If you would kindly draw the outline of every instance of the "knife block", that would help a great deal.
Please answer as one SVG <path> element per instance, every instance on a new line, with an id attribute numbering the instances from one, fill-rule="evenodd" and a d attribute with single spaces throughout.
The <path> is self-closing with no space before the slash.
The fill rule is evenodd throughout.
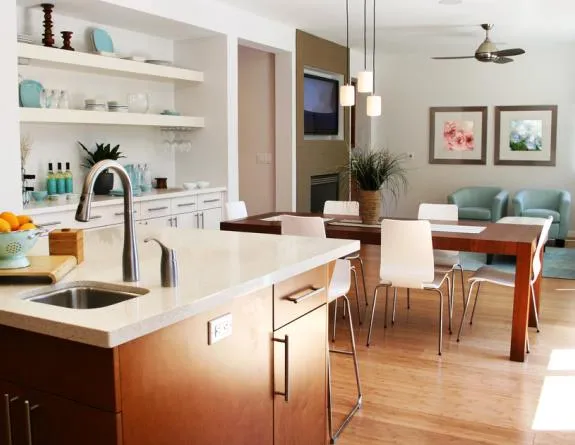
<path id="1" fill-rule="evenodd" d="M 49 234 L 49 251 L 50 255 L 70 255 L 76 257 L 78 265 L 84 261 L 84 237 L 83 230 L 79 229 L 74 229 L 64 228 L 51 231 Z"/>

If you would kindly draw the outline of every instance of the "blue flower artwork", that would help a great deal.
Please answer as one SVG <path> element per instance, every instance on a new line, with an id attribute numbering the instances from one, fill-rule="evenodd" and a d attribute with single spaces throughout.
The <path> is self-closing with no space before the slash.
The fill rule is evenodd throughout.
<path id="1" fill-rule="evenodd" d="M 543 120 L 510 120 L 509 143 L 510 151 L 542 151 L 542 144 Z"/>

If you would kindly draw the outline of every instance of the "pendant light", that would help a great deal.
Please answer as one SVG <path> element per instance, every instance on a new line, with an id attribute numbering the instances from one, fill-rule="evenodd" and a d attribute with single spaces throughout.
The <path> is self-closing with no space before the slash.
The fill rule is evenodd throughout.
<path id="1" fill-rule="evenodd" d="M 381 104 L 382 106 L 381 96 L 375 94 L 375 81 L 376 71 L 375 67 L 376 35 L 376 0 L 373 0 L 373 53 L 372 60 L 373 68 L 372 66 L 373 78 L 373 91 L 371 95 L 367 97 L 367 107 L 366 114 L 371 117 L 381 116 Z"/>
<path id="2" fill-rule="evenodd" d="M 346 0 L 346 67 L 346 79 L 344 79 L 345 83 L 344 85 L 340 86 L 340 105 L 344 107 L 349 107 L 355 105 L 355 88 L 350 82 L 349 52 L 349 0 Z"/>
<path id="3" fill-rule="evenodd" d="M 364 22 L 363 26 L 364 52 L 364 69 L 358 73 L 357 78 L 357 86 L 358 92 L 363 93 L 372 93 L 373 89 L 373 72 L 367 70 L 367 0 L 364 0 Z"/>

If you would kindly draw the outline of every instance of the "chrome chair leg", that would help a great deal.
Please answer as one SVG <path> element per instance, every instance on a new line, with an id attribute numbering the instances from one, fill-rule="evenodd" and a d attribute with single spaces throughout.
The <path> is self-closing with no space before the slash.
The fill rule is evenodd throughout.
<path id="1" fill-rule="evenodd" d="M 466 294 L 464 276 L 464 270 L 461 264 L 454 266 L 459 269 L 460 273 L 463 302 L 464 307 L 466 303 Z"/>
<path id="2" fill-rule="evenodd" d="M 448 295 L 448 300 L 449 322 L 449 333 L 451 336 L 452 332 L 452 326 L 453 304 L 453 283 L 448 273 L 446 276 L 446 280 Z M 453 278 L 453 274 L 452 272 L 452 276 Z"/>
<path id="3" fill-rule="evenodd" d="M 367 340 L 366 346 L 370 347 L 370 342 L 371 338 L 372 330 L 374 319 L 375 309 L 377 298 L 377 294 L 380 287 L 382 287 L 383 286 L 379 285 L 375 287 L 374 291 L 374 295 L 373 304 L 370 323 Z M 387 292 L 388 286 L 386 286 L 386 311 L 387 309 Z M 387 320 L 387 314 L 386 312 L 385 317 Z M 386 327 L 386 323 L 385 321 L 384 328 Z"/>
<path id="4" fill-rule="evenodd" d="M 439 289 L 431 289 L 435 291 L 439 294 L 439 327 L 438 348 L 438 355 L 442 356 L 442 342 L 443 320 L 443 301 L 444 297 L 443 292 Z"/>
<path id="5" fill-rule="evenodd" d="M 328 391 L 330 438 L 330 443 L 334 444 L 343 430 L 349 423 L 358 410 L 361 408 L 363 395 L 362 397 L 361 382 L 359 372 L 359 365 L 357 357 L 356 347 L 352 320 L 350 303 L 348 297 L 345 295 L 342 297 L 347 308 L 351 351 L 329 351 L 351 355 L 353 359 L 357 390 L 357 396 L 356 403 L 348 413 L 342 423 L 334 433 L 332 427 L 333 426 L 332 411 L 331 381 L 329 384 Z M 328 367 L 328 378 L 331 378 L 331 371 Z"/>
<path id="6" fill-rule="evenodd" d="M 352 267 L 351 270 L 353 274 L 354 278 L 355 290 L 356 297 L 357 309 L 358 322 L 361 326 L 362 322 L 360 308 L 359 291 L 357 275 L 357 273 L 356 269 Z M 344 306 L 345 308 L 345 303 Z"/>
<path id="7" fill-rule="evenodd" d="M 333 325 L 332 339 L 330 340 L 333 342 L 335 342 L 336 329 L 337 315 L 337 311 L 338 301 L 337 299 L 333 302 L 334 304 Z"/>
<path id="8" fill-rule="evenodd" d="M 331 363 L 329 352 L 329 350 L 326 356 L 327 362 L 327 383 L 328 383 L 327 387 L 328 421 L 328 426 L 331 438 L 331 433 L 333 425 L 333 417 L 332 400 L 332 396 Z M 334 302 L 337 303 L 337 300 Z"/>
<path id="9" fill-rule="evenodd" d="M 478 282 L 478 285 L 476 293 L 475 298 L 474 304 L 470 320 L 470 325 L 472 324 L 478 300 L 479 291 L 480 291 L 481 282 Z"/>
<path id="10" fill-rule="evenodd" d="M 364 296 L 365 301 L 365 305 L 368 306 L 369 303 L 368 303 L 366 282 L 364 270 L 364 264 L 362 259 L 361 256 L 358 256 L 358 260 L 360 265 L 362 280 Z M 358 299 L 358 304 L 359 302 L 359 297 Z"/>
<path id="11" fill-rule="evenodd" d="M 457 342 L 461 341 L 460 340 L 461 335 L 463 326 L 468 309 L 470 303 L 474 285 L 477 284 L 478 286 L 477 292 L 479 291 L 479 287 L 481 283 L 475 281 L 470 284 L 468 295 L 466 299 L 466 303 L 463 311 L 459 329 L 458 331 Z"/>
<path id="12" fill-rule="evenodd" d="M 539 317 L 536 308 L 536 300 L 535 291 L 533 283 L 530 283 L 531 293 L 531 303 L 532 305 L 536 323 L 536 332 L 538 333 L 540 332 Z"/>
<path id="13" fill-rule="evenodd" d="M 394 287 L 393 307 L 392 312 L 392 316 L 391 323 L 393 326 L 395 322 L 395 318 L 397 299 L 397 287 Z"/>

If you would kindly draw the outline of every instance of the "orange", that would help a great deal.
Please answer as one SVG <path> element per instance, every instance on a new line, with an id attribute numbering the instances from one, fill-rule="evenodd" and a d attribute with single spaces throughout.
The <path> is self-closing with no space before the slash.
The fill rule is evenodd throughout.
<path id="1" fill-rule="evenodd" d="M 33 223 L 32 218 L 26 215 L 18 215 L 17 218 L 20 226 L 21 226 L 28 223 Z"/>
<path id="2" fill-rule="evenodd" d="M 34 224 L 30 223 L 26 223 L 22 225 L 19 228 L 20 231 L 31 230 L 37 229 L 37 228 Z"/>
<path id="3" fill-rule="evenodd" d="M 20 225 L 17 217 L 14 213 L 8 212 L 3 212 L 0 214 L 0 218 L 5 220 L 6 221 L 10 224 L 11 230 L 17 230 L 19 226 Z"/>
<path id="4" fill-rule="evenodd" d="M 9 223 L 5 220 L 4 219 L 0 219 L 0 233 L 10 232 L 11 231 L 11 227 Z"/>

